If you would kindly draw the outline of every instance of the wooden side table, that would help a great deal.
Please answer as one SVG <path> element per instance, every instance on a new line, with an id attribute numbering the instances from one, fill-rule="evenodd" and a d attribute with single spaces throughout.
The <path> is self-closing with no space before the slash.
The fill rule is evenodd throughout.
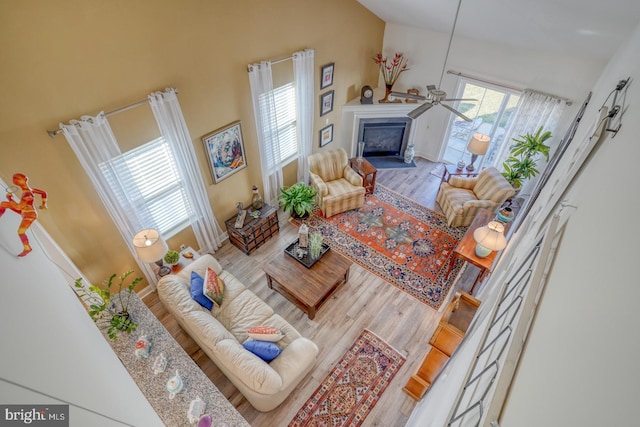
<path id="1" fill-rule="evenodd" d="M 489 273 L 497 255 L 501 251 L 494 251 L 486 257 L 478 257 L 475 252 L 476 242 L 473 236 L 474 231 L 478 228 L 487 224 L 495 218 L 495 212 L 488 209 L 482 209 L 476 216 L 463 237 L 454 250 L 451 258 L 447 276 L 451 273 L 456 259 L 460 259 L 473 265 L 480 269 L 480 273 L 475 280 L 470 291 L 472 295 L 477 284 Z M 508 222 L 505 226 L 504 232 L 506 237 L 509 228 L 512 222 Z"/>
<path id="2" fill-rule="evenodd" d="M 256 218 L 249 215 L 246 216 L 242 228 L 235 228 L 236 215 L 225 221 L 226 227 L 229 237 L 230 242 L 248 255 L 256 250 L 272 237 L 279 232 L 279 223 L 276 209 L 265 203 L 260 211 L 260 215 Z"/>
<path id="3" fill-rule="evenodd" d="M 350 167 L 356 171 L 363 179 L 363 185 L 366 191 L 366 194 L 373 194 L 375 189 L 375 185 L 377 170 L 370 162 L 363 158 L 360 163 L 356 158 L 350 158 L 349 161 Z"/>
<path id="4" fill-rule="evenodd" d="M 190 247 L 186 247 L 186 248 L 180 251 L 180 258 L 177 264 L 171 267 L 171 271 L 166 274 L 176 274 L 185 267 L 190 264 L 196 259 L 200 257 L 197 251 Z M 157 264 L 153 264 L 153 271 L 159 279 L 161 276 L 159 272 L 160 268 Z M 184 255 L 186 254 L 191 254 L 191 258 Z"/>
<path id="5" fill-rule="evenodd" d="M 445 164 L 445 169 L 442 177 L 441 182 L 442 183 L 449 180 L 452 175 L 456 175 L 470 177 L 477 176 L 480 172 L 476 170 L 472 171 L 469 171 L 464 168 L 459 170 L 456 165 Z"/>

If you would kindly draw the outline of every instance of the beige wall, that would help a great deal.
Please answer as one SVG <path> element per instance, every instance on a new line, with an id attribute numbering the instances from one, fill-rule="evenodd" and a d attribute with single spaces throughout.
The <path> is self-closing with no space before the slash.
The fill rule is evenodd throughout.
<path id="1" fill-rule="evenodd" d="M 318 149 L 317 136 L 327 119 L 336 126 L 333 135 L 340 135 L 340 105 L 357 95 L 361 84 L 377 82 L 377 70 L 370 59 L 382 46 L 384 23 L 353 0 L 288 0 L 221 2 L 152 0 L 99 2 L 82 0 L 13 2 L 2 0 L 0 4 L 0 81 L 4 82 L 0 105 L 0 176 L 9 183 L 14 172 L 22 172 L 29 176 L 31 185 L 49 192 L 49 210 L 41 212 L 39 221 L 91 281 L 98 282 L 111 274 L 136 267 L 133 259 L 62 134 L 53 140 L 44 132 L 81 115 L 113 110 L 145 98 L 149 92 L 171 86 L 180 89 L 179 98 L 193 141 L 213 209 L 220 224 L 234 212 L 236 201 L 250 199 L 250 187 L 261 182 L 257 147 L 246 67 L 248 63 L 288 56 L 295 50 L 315 48 L 316 82 L 322 65 L 335 61 L 335 103 L 333 112 L 321 118 L 317 111 L 314 133 L 314 151 Z M 201 140 L 201 136 L 236 120 L 242 120 L 248 167 L 216 185 L 212 179 Z M 114 131 L 124 147 L 130 147 L 146 141 L 157 132 L 150 110 L 144 106 L 110 118 Z M 174 248 L 183 243 L 195 245 L 192 234 L 186 231 L 168 242 Z M 295 169 L 288 168 L 285 175 L 289 185 L 295 177 Z M 326 148 L 335 148 L 343 144 L 336 140 Z M 317 83 L 316 96 L 321 94 Z"/>

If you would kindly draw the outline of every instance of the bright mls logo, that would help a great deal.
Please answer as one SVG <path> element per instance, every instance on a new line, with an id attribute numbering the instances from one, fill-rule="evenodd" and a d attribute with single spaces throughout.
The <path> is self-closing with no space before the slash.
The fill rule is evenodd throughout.
<path id="1" fill-rule="evenodd" d="M 69 405 L 0 405 L 0 427 L 8 426 L 29 425 L 44 427 L 69 427 Z"/>

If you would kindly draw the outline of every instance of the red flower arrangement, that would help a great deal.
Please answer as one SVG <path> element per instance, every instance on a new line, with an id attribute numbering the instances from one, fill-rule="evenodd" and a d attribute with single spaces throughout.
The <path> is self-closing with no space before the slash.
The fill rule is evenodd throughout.
<path id="1" fill-rule="evenodd" d="M 407 65 L 408 59 L 401 53 L 396 53 L 392 59 L 390 60 L 379 53 L 373 58 L 375 62 L 379 67 L 386 85 L 393 86 L 402 72 L 408 70 Z"/>

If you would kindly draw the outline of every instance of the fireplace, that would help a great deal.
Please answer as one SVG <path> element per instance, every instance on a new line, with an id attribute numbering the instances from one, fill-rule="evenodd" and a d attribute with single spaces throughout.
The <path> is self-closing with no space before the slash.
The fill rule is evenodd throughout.
<path id="1" fill-rule="evenodd" d="M 390 118 L 363 118 L 359 120 L 358 141 L 365 141 L 364 156 L 367 157 L 394 156 L 402 157 L 409 140 L 411 119 L 407 117 L 394 117 Z"/>

